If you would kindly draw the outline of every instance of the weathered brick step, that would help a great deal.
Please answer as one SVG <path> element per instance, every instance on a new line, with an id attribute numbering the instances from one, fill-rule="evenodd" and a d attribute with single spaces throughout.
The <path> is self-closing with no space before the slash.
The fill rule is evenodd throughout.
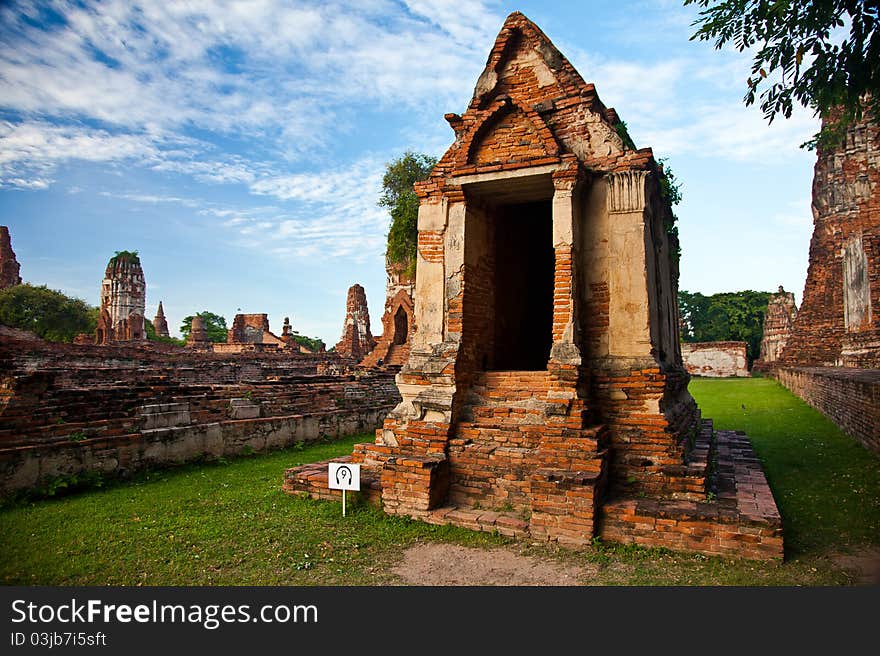
<path id="1" fill-rule="evenodd" d="M 405 364 L 409 355 L 410 349 L 408 344 L 392 344 L 388 351 L 384 364 L 388 366 L 397 366 Z"/>
<path id="2" fill-rule="evenodd" d="M 442 507 L 429 511 L 419 519 L 432 524 L 441 525 L 452 524 L 479 531 L 490 532 L 498 531 L 502 535 L 521 538 L 529 536 L 528 529 L 530 523 L 516 514 L 490 510 L 472 509 L 451 505 Z"/>
<path id="3" fill-rule="evenodd" d="M 342 493 L 338 490 L 330 490 L 328 482 L 328 462 L 352 462 L 351 456 L 340 457 L 287 469 L 284 474 L 282 490 L 290 494 L 309 497 L 315 499 L 340 500 Z M 359 494 L 370 503 L 377 505 L 381 504 L 381 468 L 367 465 L 362 465 L 360 473 L 361 487 Z"/>
<path id="4" fill-rule="evenodd" d="M 107 437 L 130 434 L 137 429 L 136 421 L 130 420 L 106 420 L 91 422 L 80 422 L 41 426 L 23 430 L 11 429 L 0 431 L 0 442 L 5 446 L 16 446 L 37 443 L 54 442 L 59 440 L 68 439 L 73 435 L 81 433 L 88 437 Z"/>
<path id="5" fill-rule="evenodd" d="M 455 438 L 452 439 L 451 444 L 457 443 L 460 439 L 463 443 L 472 442 L 483 442 L 495 444 L 501 444 L 505 443 L 526 445 L 530 448 L 537 446 L 541 436 L 539 430 L 525 431 L 521 430 L 517 427 L 499 426 L 484 426 L 466 422 L 462 422 L 458 425 Z"/>
<path id="6" fill-rule="evenodd" d="M 525 407 L 518 407 L 509 401 L 503 404 L 485 404 L 472 406 L 473 413 L 475 422 L 489 421 L 519 423 L 543 423 L 546 421 L 543 408 Z"/>

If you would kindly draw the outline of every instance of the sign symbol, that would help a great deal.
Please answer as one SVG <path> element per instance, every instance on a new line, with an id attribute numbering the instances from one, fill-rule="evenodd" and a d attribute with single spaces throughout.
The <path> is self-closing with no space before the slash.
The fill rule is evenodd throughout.
<path id="1" fill-rule="evenodd" d="M 345 483 L 350 483 L 353 477 L 351 470 L 348 466 L 344 465 L 338 467 L 335 474 L 337 484 L 344 489 L 347 487 Z"/>

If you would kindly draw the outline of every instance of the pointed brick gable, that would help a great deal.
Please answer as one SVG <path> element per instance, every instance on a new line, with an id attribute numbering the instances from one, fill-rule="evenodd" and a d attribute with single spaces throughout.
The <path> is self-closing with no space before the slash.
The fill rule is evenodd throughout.
<path id="1" fill-rule="evenodd" d="M 508 17 L 496 40 L 467 110 L 463 115 L 447 114 L 446 118 L 455 132 L 456 140 L 435 167 L 430 179 L 416 185 L 416 191 L 422 197 L 456 191 L 446 178 L 453 176 L 497 172 L 544 165 L 566 163 L 573 171 L 578 160 L 590 170 L 604 172 L 638 169 L 646 170 L 656 167 L 651 149 L 631 150 L 617 130 L 621 122 L 615 110 L 602 104 L 593 84 L 587 83 L 540 29 L 518 11 Z"/>

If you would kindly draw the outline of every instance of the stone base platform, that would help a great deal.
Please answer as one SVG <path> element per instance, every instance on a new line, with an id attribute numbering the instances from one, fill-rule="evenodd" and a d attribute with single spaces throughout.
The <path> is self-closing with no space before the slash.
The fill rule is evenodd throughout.
<path id="1" fill-rule="evenodd" d="M 783 542 L 781 518 L 757 457 L 744 433 L 731 431 L 715 431 L 711 446 L 709 489 L 703 500 L 624 497 L 607 498 L 599 502 L 597 536 L 608 541 L 713 555 L 761 560 L 775 560 L 783 558 Z M 450 505 L 445 505 L 425 511 L 406 513 L 416 519 L 438 525 L 452 524 L 474 530 L 494 532 L 513 537 L 547 540 L 547 530 L 537 509 L 532 514 Z M 318 499 L 339 500 L 340 492 L 327 489 L 327 460 L 290 469 L 285 472 L 283 490 L 288 493 Z M 381 472 L 378 466 L 362 465 L 360 497 L 373 505 L 382 506 Z M 588 546 L 594 536 L 591 530 L 575 531 L 556 535 L 553 540 L 562 546 L 573 548 Z M 332 460 L 345 463 L 351 460 L 349 456 Z"/>

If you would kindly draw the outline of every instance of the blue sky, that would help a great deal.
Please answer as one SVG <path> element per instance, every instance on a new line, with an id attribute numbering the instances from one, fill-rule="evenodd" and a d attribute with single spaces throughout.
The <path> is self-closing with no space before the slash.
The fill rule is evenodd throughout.
<path id="1" fill-rule="evenodd" d="M 681 288 L 706 293 L 747 289 L 774 290 L 781 283 L 801 300 L 812 224 L 810 197 L 815 154 L 799 148 L 819 127 L 807 110 L 767 125 L 758 108 L 743 106 L 750 57 L 689 39 L 697 9 L 666 0 L 561 3 L 446 0 L 362 0 L 350 2 L 214 1 L 167 2 L 110 0 L 101 3 L 54 1 L 0 3 L 0 224 L 9 226 L 24 281 L 49 285 L 97 305 L 103 269 L 115 250 L 139 250 L 147 282 L 147 316 L 162 300 L 173 334 L 184 316 L 206 309 L 231 319 L 236 312 L 266 313 L 277 332 L 288 315 L 297 331 L 334 345 L 341 333 L 347 288 L 358 281 L 366 288 L 374 330 L 380 332 L 385 280 L 383 252 L 389 217 L 377 204 L 384 165 L 408 149 L 440 156 L 454 138 L 443 113 L 463 112 L 506 14 L 519 10 L 535 21 L 625 122 L 638 148 L 651 146 L 657 158 L 666 158 L 682 185 L 683 201 L 677 208 L 682 245 Z"/>

